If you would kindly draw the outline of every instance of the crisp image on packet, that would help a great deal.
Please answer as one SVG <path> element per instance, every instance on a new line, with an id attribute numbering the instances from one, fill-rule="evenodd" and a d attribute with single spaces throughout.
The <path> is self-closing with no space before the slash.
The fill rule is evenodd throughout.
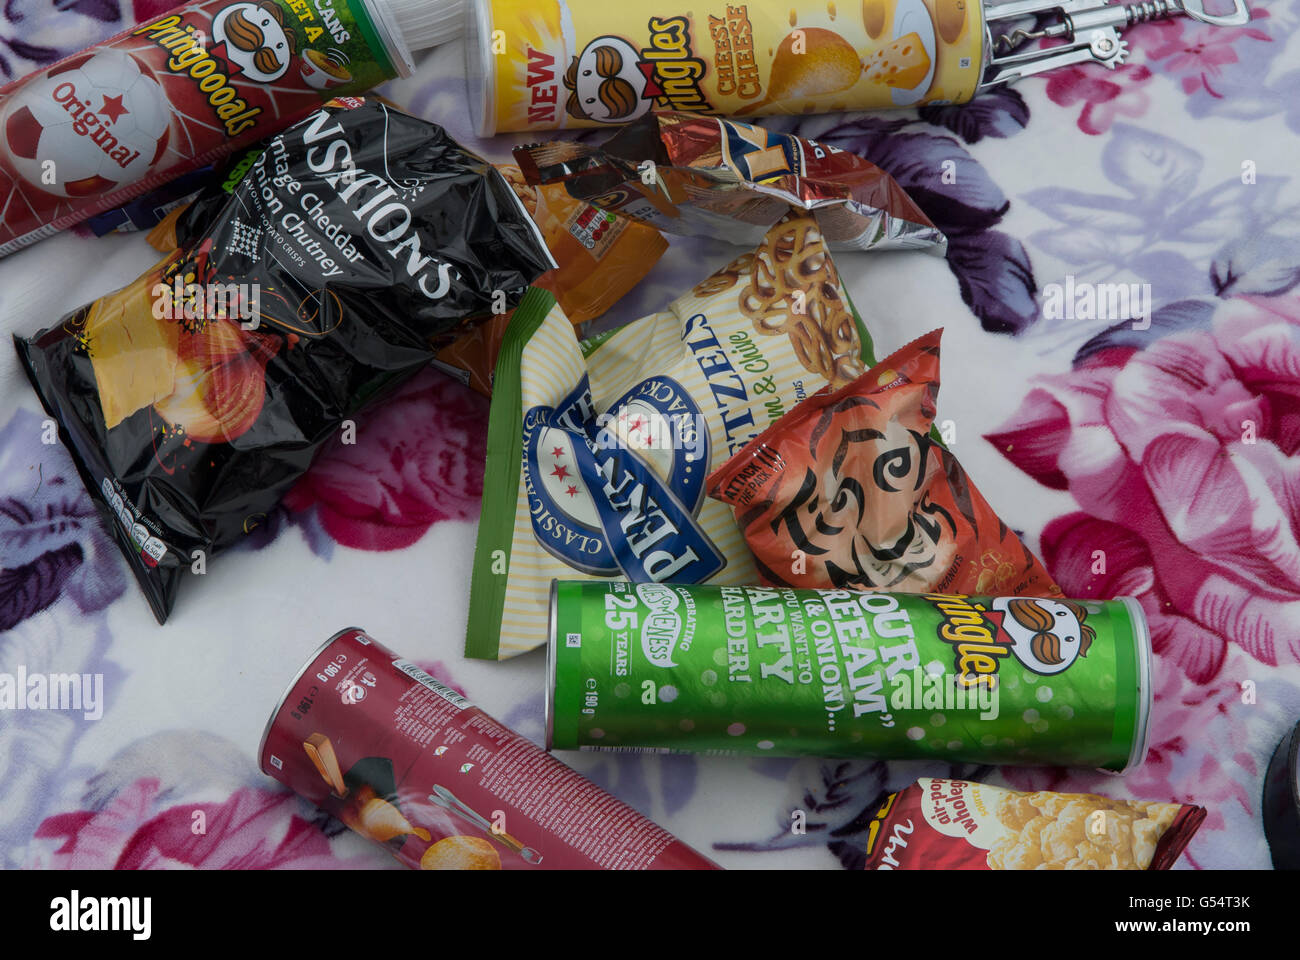
<path id="1" fill-rule="evenodd" d="M 768 585 L 932 593 L 1061 596 L 1060 590 L 1037 559 L 980 494 L 955 457 L 930 436 L 939 386 L 939 330 L 917 339 L 842 388 L 807 398 L 709 477 L 708 495 L 732 506 L 764 582 Z"/>
<path id="2" fill-rule="evenodd" d="M 870 824 L 865 869 L 880 870 L 952 869 L 973 870 L 1169 870 L 1207 816 L 1205 808 L 1191 804 L 1117 800 L 1093 794 L 1018 791 L 955 779 L 925 778 L 886 798 Z"/>
<path id="3" fill-rule="evenodd" d="M 704 496 L 707 473 L 805 397 L 840 379 L 848 380 L 872 361 L 871 341 L 850 304 L 812 216 L 792 213 L 770 229 L 754 253 L 703 281 L 664 310 L 581 344 L 563 311 L 553 309 L 539 322 L 531 319 L 534 300 L 549 295 L 536 288 L 525 297 L 501 344 L 492 398 L 483 507 L 473 569 L 466 653 L 472 657 L 501 660 L 546 643 L 551 579 L 754 583 L 758 573 L 728 507 Z M 778 304 L 800 302 L 805 313 L 777 322 Z"/>
<path id="4" fill-rule="evenodd" d="M 731 120 L 680 112 L 649 114 L 619 129 L 599 147 L 584 141 L 556 141 L 515 148 L 514 157 L 529 184 L 562 184 L 573 197 L 674 234 L 707 236 L 744 246 L 750 245 L 791 208 L 811 213 L 832 250 L 920 249 L 943 257 L 948 240 L 888 173 L 861 157 L 825 144 Z"/>
<path id="5" fill-rule="evenodd" d="M 440 127 L 378 103 L 348 98 L 327 106 L 267 142 L 235 183 L 215 181 L 187 209 L 155 228 L 154 243 L 175 236 L 178 246 L 142 277 L 15 344 L 26 371 L 161 623 L 167 618 L 183 580 L 206 569 L 206 562 L 256 528 L 347 420 L 430 363 L 432 338 L 488 318 L 501 294 L 512 307 L 554 262 L 516 195 L 488 162 L 461 147 Z"/>

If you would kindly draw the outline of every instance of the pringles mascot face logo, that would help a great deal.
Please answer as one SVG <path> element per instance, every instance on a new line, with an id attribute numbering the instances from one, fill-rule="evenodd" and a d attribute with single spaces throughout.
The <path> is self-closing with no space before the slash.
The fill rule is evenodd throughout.
<path id="1" fill-rule="evenodd" d="M 579 120 L 592 120 L 604 123 L 626 123 L 649 111 L 655 97 L 662 94 L 654 80 L 654 65 L 640 61 L 639 52 L 623 39 L 611 36 L 602 36 L 589 43 L 578 57 L 573 58 L 563 78 L 564 86 L 571 92 L 565 106 L 569 115 Z"/>
<path id="2" fill-rule="evenodd" d="M 1063 672 L 1079 657 L 1085 657 L 1096 635 L 1092 627 L 1085 623 L 1087 610 L 1074 601 L 999 597 L 991 605 L 992 611 L 1002 613 L 1000 628 L 1014 641 L 1010 651 L 1028 669 L 1039 674 L 1048 675 Z"/>
<path id="3" fill-rule="evenodd" d="M 222 57 L 233 66 L 237 66 L 249 79 L 264 83 L 272 82 L 283 75 L 296 53 L 296 38 L 284 28 L 281 9 L 269 0 L 262 3 L 236 3 L 224 9 L 213 21 L 213 36 L 223 46 Z"/>

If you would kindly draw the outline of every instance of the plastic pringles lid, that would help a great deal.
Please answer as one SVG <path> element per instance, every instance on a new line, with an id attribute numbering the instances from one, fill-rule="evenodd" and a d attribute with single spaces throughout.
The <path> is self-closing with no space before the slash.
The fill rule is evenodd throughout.
<path id="1" fill-rule="evenodd" d="M 402 40 L 412 51 L 420 51 L 458 38 L 463 35 L 466 0 L 372 0 L 376 5 L 384 8 L 399 32 Z"/>

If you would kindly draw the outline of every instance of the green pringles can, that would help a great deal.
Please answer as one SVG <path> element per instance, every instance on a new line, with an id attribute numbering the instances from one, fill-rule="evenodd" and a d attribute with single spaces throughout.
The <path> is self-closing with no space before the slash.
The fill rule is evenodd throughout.
<path id="1" fill-rule="evenodd" d="M 552 587 L 548 667 L 547 749 L 609 750 L 964 761 L 999 764 L 1080 766 L 1123 773 L 1141 764 L 1146 752 L 1151 695 L 1150 637 L 1144 614 L 1136 600 L 1084 601 L 1050 598 L 889 594 L 834 590 L 557 580 Z"/>

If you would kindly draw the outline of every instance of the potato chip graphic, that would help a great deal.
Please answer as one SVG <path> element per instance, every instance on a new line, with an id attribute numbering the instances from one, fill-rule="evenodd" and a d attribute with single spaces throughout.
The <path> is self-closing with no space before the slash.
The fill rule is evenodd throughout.
<path id="1" fill-rule="evenodd" d="M 847 89 L 857 82 L 862 72 L 862 64 L 854 47 L 837 32 L 821 28 L 810 27 L 793 31 L 780 43 L 773 57 L 766 96 L 761 100 L 736 111 L 736 115 L 750 114 L 775 102 L 820 96 Z"/>
<path id="2" fill-rule="evenodd" d="M 439 840 L 428 848 L 421 858 L 420 867 L 424 870 L 501 870 L 500 855 L 489 841 L 478 837 L 462 835 L 454 835 Z"/>
<path id="3" fill-rule="evenodd" d="M 936 0 L 935 9 L 935 18 L 939 33 L 944 42 L 950 44 L 957 42 L 964 32 L 967 21 L 967 0 Z"/>

